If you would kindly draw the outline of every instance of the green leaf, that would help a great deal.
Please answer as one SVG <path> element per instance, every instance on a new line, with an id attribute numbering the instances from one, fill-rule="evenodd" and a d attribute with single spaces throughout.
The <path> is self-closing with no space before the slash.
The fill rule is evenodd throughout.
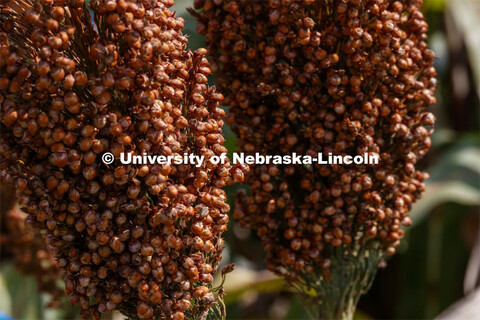
<path id="1" fill-rule="evenodd" d="M 460 181 L 452 181 L 447 183 L 434 183 L 428 184 L 426 192 L 422 196 L 421 200 L 414 204 L 410 216 L 414 224 L 418 224 L 422 219 L 426 217 L 431 210 L 441 204 L 449 202 L 453 202 L 471 206 L 478 205 L 480 197 L 480 188 L 477 186 L 476 188 L 471 186 L 470 185 Z"/>
<path id="2" fill-rule="evenodd" d="M 446 5 L 446 1 L 444 0 L 426 0 L 424 3 L 423 7 L 424 11 L 430 11 L 439 12 L 443 12 L 445 9 Z"/>
<path id="3" fill-rule="evenodd" d="M 431 178 L 426 181 L 427 188 L 421 199 L 414 204 L 410 215 L 414 224 L 418 224 L 431 210 L 440 205 L 449 202 L 457 203 L 469 206 L 479 205 L 480 201 L 480 149 L 478 135 L 466 135 L 449 148 L 439 157 L 440 161 L 426 171 L 430 173 Z"/>
<path id="4" fill-rule="evenodd" d="M 303 300 L 302 302 L 300 298 L 298 295 L 294 295 L 291 300 L 289 310 L 286 319 L 309 319 L 310 317 L 305 306 Z"/>
<path id="5" fill-rule="evenodd" d="M 285 289 L 285 281 L 282 279 L 265 270 L 260 272 L 253 270 L 249 270 L 245 268 L 236 267 L 234 271 L 228 274 L 225 281 L 224 286 L 226 293 L 224 300 L 225 304 L 233 303 L 239 301 L 246 293 L 257 293 L 280 292 Z M 221 280 L 217 278 L 216 281 Z"/>
<path id="6" fill-rule="evenodd" d="M 450 179 L 458 179 L 457 174 L 465 174 L 469 176 L 473 173 L 477 178 L 480 173 L 480 142 L 478 138 L 478 134 L 473 135 L 466 135 L 454 142 L 452 146 L 449 148 L 439 157 L 440 161 L 427 171 L 430 172 L 431 177 L 428 182 Z"/>
<path id="7" fill-rule="evenodd" d="M 470 66 L 472 69 L 475 87 L 477 93 L 480 97 L 480 41 L 478 35 L 478 31 L 480 27 L 479 13 L 480 11 L 480 2 L 477 0 L 464 0 L 460 1 L 448 1 L 449 21 L 454 25 L 455 37 L 461 38 L 467 52 Z"/>
<path id="8" fill-rule="evenodd" d="M 0 300 L 0 310 L 4 312 L 4 313 L 11 314 L 11 297 L 7 287 L 6 281 L 3 275 L 3 273 L 0 273 L 0 297 L 2 297 Z"/>

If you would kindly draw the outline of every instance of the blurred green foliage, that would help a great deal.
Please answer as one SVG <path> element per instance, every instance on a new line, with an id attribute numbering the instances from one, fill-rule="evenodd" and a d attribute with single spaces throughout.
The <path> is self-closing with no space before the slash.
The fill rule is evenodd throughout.
<path id="1" fill-rule="evenodd" d="M 479 232 L 480 170 L 479 102 L 480 84 L 476 78 L 474 69 L 479 67 L 470 53 L 473 49 L 466 31 L 458 35 L 451 29 L 452 25 L 466 25 L 458 21 L 458 15 L 452 14 L 452 2 L 457 7 L 471 5 L 472 1 L 427 0 L 424 7 L 430 26 L 430 44 L 437 53 L 437 68 L 439 72 L 438 103 L 431 110 L 438 118 L 431 151 L 421 165 L 431 176 L 428 182 L 427 190 L 420 201 L 415 204 L 411 213 L 413 224 L 408 230 L 396 256 L 388 261 L 388 267 L 380 270 L 371 291 L 362 298 L 355 319 L 431 319 L 464 295 L 464 277 L 468 260 Z M 302 303 L 280 279 L 264 270 L 263 255 L 261 245 L 256 235 L 247 230 L 242 230 L 232 218 L 229 229 L 225 235 L 227 246 L 222 264 L 236 263 L 236 270 L 229 274 L 225 283 L 227 310 L 227 319 L 306 319 L 308 316 Z M 37 294 L 34 280 L 18 274 L 8 261 L 2 261 L 0 271 L 0 309 L 19 320 L 52 319 L 79 319 L 76 310 L 65 301 L 60 309 L 45 309 L 49 295 Z M 189 48 L 194 49 L 204 46 L 203 38 L 195 33 L 196 22 L 185 9 L 193 4 L 191 0 L 177 0 L 173 9 L 186 20 L 184 33 L 189 36 Z M 459 66 L 466 68 L 469 87 L 466 95 L 460 96 L 455 88 L 455 69 Z M 226 146 L 230 152 L 236 151 L 235 137 L 229 128 L 225 128 Z M 452 34 L 464 42 L 461 48 L 451 46 L 450 41 Z M 227 189 L 232 208 L 238 185 Z M 478 31 L 480 16 L 471 28 Z M 103 318 L 122 319 L 117 313 Z"/>

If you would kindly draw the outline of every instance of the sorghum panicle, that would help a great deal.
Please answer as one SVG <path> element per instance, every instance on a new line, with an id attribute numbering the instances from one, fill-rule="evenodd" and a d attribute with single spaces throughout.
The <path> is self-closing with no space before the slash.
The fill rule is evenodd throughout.
<path id="1" fill-rule="evenodd" d="M 254 229 L 262 239 L 269 269 L 292 280 L 319 270 L 328 277 L 333 252 L 338 248 L 353 253 L 354 248 L 377 245 L 386 255 L 392 255 L 404 234 L 402 227 L 411 224 L 408 212 L 425 188 L 423 182 L 429 175 L 416 169 L 416 165 L 429 149 L 434 116 L 425 110 L 428 105 L 435 103 L 434 92 L 436 71 L 433 66 L 434 55 L 426 43 L 427 24 L 421 12 L 421 0 L 388 1 L 384 0 L 305 0 L 233 1 L 195 0 L 195 11 L 191 11 L 198 20 L 197 31 L 205 36 L 217 83 L 226 96 L 224 103 L 230 107 L 227 120 L 238 137 L 239 152 L 258 153 L 269 155 L 294 153 L 315 156 L 319 153 L 339 155 L 376 154 L 380 160 L 378 165 L 255 165 L 246 177 L 246 182 L 250 187 L 250 196 L 243 191 L 239 192 L 235 216 L 245 227 Z"/>
<path id="2" fill-rule="evenodd" d="M 224 96 L 206 85 L 210 71 L 205 48 L 192 52 L 186 50 L 187 38 L 181 34 L 185 22 L 168 9 L 174 2 L 170 0 L 153 1 L 93 0 L 88 4 L 81 0 L 1 0 L 0 66 L 0 116 L 2 133 L 0 143 L 2 162 L 1 181 L 14 184 L 20 208 L 28 213 L 27 221 L 43 234 L 64 276 L 66 291 L 72 304 L 79 304 L 82 318 L 100 318 L 101 313 L 117 309 L 130 317 L 171 319 L 196 318 L 217 301 L 211 290 L 212 277 L 217 269 L 224 243 L 221 236 L 227 227 L 229 207 L 222 187 L 241 179 L 244 167 L 233 166 L 229 163 L 213 165 L 208 158 L 226 152 L 222 130 L 224 112 L 219 105 Z M 118 159 L 121 153 L 144 154 L 152 155 L 180 155 L 194 153 L 207 158 L 199 168 L 192 164 L 170 165 L 124 165 Z M 104 152 L 111 152 L 117 159 L 112 165 L 104 165 L 100 159 Z"/>

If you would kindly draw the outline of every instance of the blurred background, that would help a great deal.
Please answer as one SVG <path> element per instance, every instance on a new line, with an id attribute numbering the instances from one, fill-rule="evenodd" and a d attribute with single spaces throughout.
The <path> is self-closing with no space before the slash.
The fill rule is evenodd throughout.
<path id="1" fill-rule="evenodd" d="M 430 26 L 429 45 L 436 53 L 436 66 L 438 73 L 437 104 L 430 109 L 437 117 L 436 131 L 432 137 L 432 148 L 421 164 L 422 169 L 430 173 L 427 190 L 421 199 L 414 205 L 411 215 L 413 222 L 395 256 L 387 261 L 387 266 L 379 271 L 372 288 L 360 301 L 355 319 L 432 319 L 438 317 L 445 319 L 462 319 L 458 305 L 475 297 L 479 302 L 472 306 L 480 316 L 479 276 L 480 272 L 480 130 L 480 0 L 424 0 L 424 11 Z M 228 275 L 224 287 L 226 291 L 227 319 L 308 319 L 303 305 L 281 279 L 266 271 L 260 241 L 254 233 L 243 229 L 232 218 L 225 239 L 227 244 L 222 264 L 236 263 L 235 271 Z M 79 319 L 79 315 L 64 296 L 54 300 L 50 294 L 37 292 L 39 278 L 21 274 L 14 266 L 4 240 L 6 227 L 1 225 L 0 306 L 0 319 L 9 319 L 7 315 L 19 320 L 52 319 Z M 185 9 L 193 5 L 192 0 L 177 0 L 173 9 L 186 20 L 185 34 L 189 35 L 191 50 L 204 46 L 203 39 L 195 33 L 196 22 Z M 4 218 L 12 195 L 2 189 L 1 213 Z M 226 145 L 230 153 L 235 151 L 235 136 L 225 127 Z M 227 189 L 232 208 L 235 201 L 235 192 L 240 185 Z M 104 319 L 122 319 L 121 314 L 105 314 Z M 61 281 L 56 279 L 58 287 L 62 286 Z"/>

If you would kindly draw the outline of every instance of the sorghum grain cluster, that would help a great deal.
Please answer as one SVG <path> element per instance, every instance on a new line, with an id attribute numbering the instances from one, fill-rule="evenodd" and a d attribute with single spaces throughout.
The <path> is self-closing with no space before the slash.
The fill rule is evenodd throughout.
<path id="1" fill-rule="evenodd" d="M 19 204 L 28 215 L 27 221 L 43 234 L 64 275 L 65 288 L 72 304 L 79 304 L 82 318 L 100 318 L 101 313 L 117 309 L 130 317 L 168 319 L 197 318 L 217 300 L 210 289 L 223 247 L 222 233 L 226 230 L 229 207 L 222 187 L 242 178 L 244 168 L 234 167 L 229 163 L 214 165 L 208 160 L 212 155 L 224 153 L 222 130 L 224 111 L 219 105 L 222 95 L 206 85 L 210 71 L 204 48 L 193 52 L 186 50 L 187 38 L 181 34 L 184 22 L 168 9 L 174 1 L 137 0 L 92 0 L 88 4 L 81 0 L 10 0 L 1 0 L 0 64 L 0 111 L 1 129 L 0 152 L 3 158 L 1 181 L 14 184 Z M 198 154 L 206 157 L 201 167 L 188 164 L 176 165 L 122 165 L 119 160 L 105 166 L 100 159 L 104 152 L 110 152 L 118 159 L 121 153 L 164 155 Z"/>
<path id="2" fill-rule="evenodd" d="M 1 219 L 0 251 L 2 261 L 12 260 L 16 270 L 25 275 L 31 276 L 36 280 L 38 292 L 43 292 L 51 295 L 50 307 L 59 306 L 59 298 L 63 296 L 63 291 L 59 285 L 60 275 L 58 268 L 52 254 L 48 251 L 45 240 L 38 231 L 25 223 L 26 214 L 17 208 L 13 208 L 2 214 Z"/>
<path id="3" fill-rule="evenodd" d="M 251 190 L 249 196 L 243 191 L 239 192 L 235 216 L 245 227 L 257 230 L 266 250 L 269 269 L 294 281 L 300 276 L 319 270 L 328 275 L 332 252 L 338 247 L 348 252 L 359 246 L 364 247 L 375 244 L 387 255 L 392 255 L 404 233 L 401 227 L 410 225 L 409 210 L 425 188 L 423 182 L 428 175 L 417 170 L 416 165 L 429 149 L 434 115 L 425 111 L 427 106 L 435 102 L 434 93 L 436 71 L 433 66 L 434 53 L 426 45 L 427 24 L 421 12 L 421 0 L 388 1 L 384 0 L 303 0 L 233 1 L 195 0 L 192 12 L 198 19 L 197 31 L 206 36 L 208 51 L 212 58 L 212 69 L 226 98 L 224 103 L 230 107 L 227 120 L 238 137 L 239 151 L 248 153 L 317 155 L 317 153 L 340 155 L 377 154 L 380 159 L 379 165 L 255 165 L 245 179 Z"/>

